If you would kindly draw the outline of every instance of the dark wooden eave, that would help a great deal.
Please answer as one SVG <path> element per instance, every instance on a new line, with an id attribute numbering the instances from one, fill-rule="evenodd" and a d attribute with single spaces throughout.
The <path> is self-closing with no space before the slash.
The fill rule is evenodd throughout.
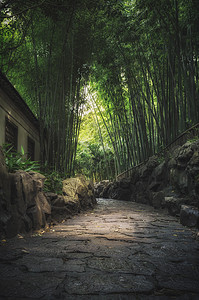
<path id="1" fill-rule="evenodd" d="M 17 91 L 4 74 L 3 74 L 0 69 L 0 87 L 9 97 L 13 102 L 16 107 L 22 112 L 37 129 L 39 129 L 39 122 L 38 120 L 25 102 Z"/>

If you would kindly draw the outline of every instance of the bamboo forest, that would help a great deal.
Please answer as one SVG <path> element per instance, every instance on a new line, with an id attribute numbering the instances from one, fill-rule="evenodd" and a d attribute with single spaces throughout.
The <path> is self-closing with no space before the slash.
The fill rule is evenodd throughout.
<path id="1" fill-rule="evenodd" d="M 39 121 L 40 130 L 41 162 L 44 169 L 53 171 L 68 177 L 81 173 L 95 181 L 114 178 L 122 172 L 142 162 L 165 147 L 184 131 L 197 123 L 199 118 L 199 0 L 193 0 L 72 0 L 2 0 L 0 4 L 0 68 L 26 102 Z"/>

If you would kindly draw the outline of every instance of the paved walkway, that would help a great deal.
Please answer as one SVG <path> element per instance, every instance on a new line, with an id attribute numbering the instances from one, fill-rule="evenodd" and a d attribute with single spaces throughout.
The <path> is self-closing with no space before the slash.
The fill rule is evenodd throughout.
<path id="1" fill-rule="evenodd" d="M 78 215 L 67 221 L 56 226 L 49 232 L 42 234 L 36 234 L 31 237 L 18 237 L 5 242 L 1 242 L 0 253 L 0 299 L 16 300 L 31 299 L 64 299 L 91 300 L 100 299 L 104 300 L 147 299 L 185 299 L 199 299 L 199 242 L 193 238 L 193 231 L 182 226 L 174 218 L 162 212 L 158 212 L 151 207 L 129 202 L 100 199 L 96 208 L 92 211 Z"/>

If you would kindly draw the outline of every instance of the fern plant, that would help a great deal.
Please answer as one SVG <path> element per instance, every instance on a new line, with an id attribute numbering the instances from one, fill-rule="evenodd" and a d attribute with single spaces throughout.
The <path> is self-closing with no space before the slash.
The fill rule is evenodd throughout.
<path id="1" fill-rule="evenodd" d="M 10 172 L 11 173 L 16 171 L 17 170 L 23 170 L 27 172 L 30 171 L 38 171 L 40 167 L 39 163 L 36 161 L 32 161 L 28 158 L 29 159 L 25 158 L 25 154 L 24 149 L 21 145 L 21 152 L 19 152 L 13 151 L 13 146 L 9 144 L 4 144 L 2 148 L 5 158 L 5 162 L 9 173 Z"/>

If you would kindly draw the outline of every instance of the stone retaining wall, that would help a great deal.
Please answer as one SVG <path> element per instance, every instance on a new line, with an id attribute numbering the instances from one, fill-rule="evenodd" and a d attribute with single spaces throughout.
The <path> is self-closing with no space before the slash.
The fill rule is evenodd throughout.
<path id="1" fill-rule="evenodd" d="M 14 173 L 8 173 L 1 147 L 0 148 L 0 237 L 12 237 L 20 233 L 25 233 L 47 227 L 53 222 L 60 221 L 69 217 L 73 214 L 77 213 L 84 209 L 95 206 L 96 201 L 94 194 L 94 188 L 82 177 L 64 180 L 63 191 L 63 195 L 59 195 L 51 193 L 44 193 L 43 189 L 45 177 L 39 173 L 35 172 L 27 172 L 19 170 Z"/>
<path id="2" fill-rule="evenodd" d="M 99 194 L 98 192 L 100 188 L 96 189 L 96 197 L 99 197 L 116 199 L 133 201 L 154 206 L 156 208 L 167 208 L 170 214 L 178 216 L 186 214 L 180 213 L 182 205 L 186 205 L 186 213 L 187 211 L 187 204 L 190 212 L 194 210 L 196 212 L 191 216 L 197 216 L 198 220 L 194 221 L 196 226 L 199 226 L 199 214 L 198 210 L 199 206 L 199 140 L 191 142 L 187 142 L 182 146 L 177 146 L 170 151 L 163 157 L 152 156 L 147 163 L 134 170 L 130 177 L 116 181 L 105 186 Z"/>

